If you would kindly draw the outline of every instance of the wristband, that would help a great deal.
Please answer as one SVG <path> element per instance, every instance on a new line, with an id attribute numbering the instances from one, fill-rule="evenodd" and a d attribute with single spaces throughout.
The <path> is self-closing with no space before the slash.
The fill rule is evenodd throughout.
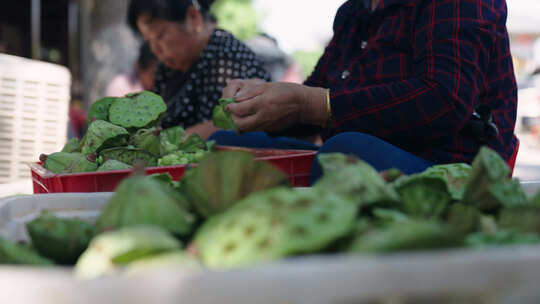
<path id="1" fill-rule="evenodd" d="M 327 112 L 328 116 L 326 126 L 331 121 L 332 117 L 332 112 L 330 98 L 330 89 L 326 89 L 327 105 Z"/>

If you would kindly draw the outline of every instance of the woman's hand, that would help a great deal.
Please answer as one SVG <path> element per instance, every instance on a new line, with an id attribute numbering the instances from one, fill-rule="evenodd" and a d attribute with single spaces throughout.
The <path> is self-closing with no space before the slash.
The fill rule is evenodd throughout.
<path id="1" fill-rule="evenodd" d="M 223 89 L 222 94 L 222 98 L 237 98 L 237 95 L 245 93 L 245 91 L 258 86 L 267 83 L 263 80 L 259 79 L 237 79 L 233 80 L 227 80 L 227 86 Z"/>
<path id="2" fill-rule="evenodd" d="M 228 98 L 235 98 L 237 103 L 228 105 L 226 109 L 232 114 L 232 117 L 240 132 L 259 131 L 278 131 L 299 123 L 318 125 L 325 126 L 328 117 L 326 101 L 326 90 L 321 88 L 316 88 L 290 83 L 267 83 L 260 80 L 233 80 L 228 82 L 228 86 L 223 90 L 223 97 Z"/>

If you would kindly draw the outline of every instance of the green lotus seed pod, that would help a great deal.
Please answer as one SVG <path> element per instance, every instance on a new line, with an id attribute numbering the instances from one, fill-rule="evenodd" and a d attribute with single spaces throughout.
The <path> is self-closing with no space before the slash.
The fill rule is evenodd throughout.
<path id="1" fill-rule="evenodd" d="M 201 150 L 198 151 L 191 154 L 193 154 L 193 162 L 198 162 L 202 160 L 208 153 L 208 152 Z"/>
<path id="2" fill-rule="evenodd" d="M 91 125 L 91 123 L 97 120 L 109 121 L 109 110 L 112 103 L 119 99 L 120 98 L 114 97 L 106 97 L 104 98 L 99 100 L 93 103 L 90 108 L 88 112 L 88 125 Z"/>
<path id="3" fill-rule="evenodd" d="M 519 207 L 506 208 L 501 211 L 499 218 L 499 224 L 501 228 L 519 232 L 528 233 L 535 233 L 540 235 L 540 208 L 536 206 L 517 206 Z"/>
<path id="4" fill-rule="evenodd" d="M 29 265 L 40 266 L 38 265 L 48 266 L 54 263 L 50 260 L 40 256 L 33 251 L 21 245 L 16 244 L 0 238 L 0 264 L 25 265 Z"/>
<path id="5" fill-rule="evenodd" d="M 536 245 L 540 243 L 540 235 L 533 233 L 528 233 L 518 232 L 510 230 L 499 230 L 491 233 L 481 232 L 472 233 L 468 235 L 465 240 L 465 245 L 469 247 L 478 248 L 486 248 L 500 246 L 505 246 L 528 245 L 536 244 Z"/>
<path id="6" fill-rule="evenodd" d="M 375 208 L 372 211 L 374 218 L 378 221 L 376 222 L 382 225 L 386 225 L 391 224 L 397 222 L 402 222 L 409 221 L 410 217 L 404 213 L 400 211 L 395 209 Z"/>
<path id="7" fill-rule="evenodd" d="M 214 140 L 209 140 L 211 141 L 206 141 L 206 151 L 210 152 L 214 152 L 216 148 L 216 141 Z"/>
<path id="8" fill-rule="evenodd" d="M 78 139 L 79 138 L 72 138 L 66 143 L 61 151 L 62 152 L 70 153 L 77 152 L 81 152 L 80 143 Z"/>
<path id="9" fill-rule="evenodd" d="M 102 120 L 95 120 L 90 126 L 87 132 L 85 141 L 84 145 L 82 149 L 82 153 L 85 154 L 95 153 L 108 148 L 126 145 L 129 134 L 127 130 L 123 128 Z"/>
<path id="10" fill-rule="evenodd" d="M 84 136 L 83 136 L 79 142 L 79 150 L 82 151 L 82 149 L 85 144 L 87 136 L 87 134 L 86 132 Z"/>
<path id="11" fill-rule="evenodd" d="M 158 227 L 152 226 L 135 226 L 100 234 L 92 240 L 88 248 L 80 257 L 75 267 L 75 273 L 78 277 L 91 278 L 95 278 L 103 275 L 115 273 L 120 268 L 127 265 L 132 262 L 150 257 L 156 256 L 171 251 L 178 251 L 181 247 L 181 243 L 166 231 Z"/>
<path id="12" fill-rule="evenodd" d="M 451 195 L 453 200 L 457 200 L 458 201 L 463 199 L 466 184 L 470 177 L 472 171 L 472 167 L 470 165 L 462 163 L 456 163 L 458 164 L 436 165 L 431 167 L 420 174 L 426 176 L 436 176 L 440 177 L 444 179 L 447 186 L 448 190 Z"/>
<path id="13" fill-rule="evenodd" d="M 533 196 L 530 200 L 530 204 L 533 206 L 540 207 L 540 191 L 538 192 L 537 192 L 535 196 Z"/>
<path id="14" fill-rule="evenodd" d="M 92 172 L 97 170 L 97 165 L 95 161 L 92 157 L 88 157 L 80 153 L 73 153 L 58 152 L 47 155 L 49 156 L 42 155 L 41 160 L 45 160 L 43 166 L 50 171 L 57 174 L 77 173 L 88 172 Z"/>
<path id="15" fill-rule="evenodd" d="M 354 227 L 358 206 L 344 197 L 330 193 L 322 193 L 316 190 L 300 191 L 284 188 L 278 188 L 249 196 L 227 211 L 211 218 L 204 223 L 195 236 L 195 244 L 200 256 L 207 266 L 214 268 L 225 268 L 250 265 L 256 263 L 274 260 L 294 255 L 315 253 L 350 233 Z"/>
<path id="16" fill-rule="evenodd" d="M 442 224 L 436 221 L 416 220 L 400 222 L 393 223 L 380 229 L 369 229 L 357 236 L 350 246 L 349 251 L 355 253 L 385 253 L 426 249 L 457 247 L 461 244 L 461 238 L 450 229 L 447 228 Z"/>
<path id="17" fill-rule="evenodd" d="M 235 99 L 231 98 L 232 99 L 223 99 L 223 98 L 218 101 L 218 105 L 214 107 L 213 112 L 213 123 L 217 128 L 226 129 L 231 129 L 235 130 L 238 129 L 237 125 L 233 121 L 231 113 L 227 112 L 225 109 L 226 106 L 231 103 L 235 103 Z"/>
<path id="18" fill-rule="evenodd" d="M 110 199 L 96 223 L 96 228 L 98 232 L 130 226 L 145 225 L 151 225 L 158 226 L 178 235 L 186 235 L 190 233 L 195 219 L 193 215 L 181 208 L 178 202 L 173 189 L 159 181 L 155 179 L 137 175 L 123 180 L 117 188 L 114 196 Z"/>
<path id="19" fill-rule="evenodd" d="M 391 183 L 397 180 L 403 176 L 404 176 L 404 173 L 400 171 L 401 170 L 394 168 L 393 168 L 380 172 L 381 177 L 386 181 L 386 182 Z"/>
<path id="20" fill-rule="evenodd" d="M 172 176 L 168 173 L 155 173 L 157 174 L 152 174 L 147 176 L 147 178 L 155 179 L 156 180 L 163 183 L 168 186 L 173 186 L 173 180 Z"/>
<path id="21" fill-rule="evenodd" d="M 113 159 L 129 165 L 133 165 L 137 160 L 142 161 L 146 164 L 147 167 L 157 166 L 157 158 L 152 154 L 146 151 L 133 148 L 123 147 L 118 147 L 104 150 L 100 152 L 100 156 L 107 160 Z"/>
<path id="22" fill-rule="evenodd" d="M 317 159 L 322 169 L 324 174 L 329 174 L 336 171 L 339 171 L 349 166 L 358 162 L 358 159 L 354 157 L 350 157 L 342 153 L 325 153 L 317 155 Z"/>
<path id="23" fill-rule="evenodd" d="M 494 151 L 486 147 L 482 147 L 473 162 L 471 175 L 467 183 L 465 192 L 463 198 L 464 202 L 476 207 L 482 211 L 493 211 L 503 206 L 503 201 L 500 200 L 501 196 L 492 194 L 498 194 L 497 188 L 497 184 L 504 185 L 509 180 L 510 170 L 505 161 Z M 505 186 L 505 189 L 513 186 Z M 516 194 L 520 196 L 521 194 Z"/>
<path id="24" fill-rule="evenodd" d="M 135 261 L 127 266 L 125 273 L 126 275 L 130 275 L 143 273 L 150 272 L 162 269 L 169 269 L 172 267 L 180 267 L 186 268 L 192 270 L 198 270 L 203 269 L 199 261 L 185 252 L 181 251 L 172 251 L 166 253 Z"/>
<path id="25" fill-rule="evenodd" d="M 136 132 L 130 139 L 130 143 L 138 149 L 144 150 L 149 152 L 156 156 L 160 156 L 162 148 L 160 135 L 161 131 L 161 128 L 152 128 L 148 129 L 141 129 Z"/>
<path id="26" fill-rule="evenodd" d="M 168 166 L 185 165 L 189 163 L 189 161 L 187 158 L 183 157 L 183 153 L 179 153 L 178 152 L 166 155 L 158 160 L 158 166 Z"/>
<path id="27" fill-rule="evenodd" d="M 119 161 L 113 159 L 109 159 L 100 166 L 97 170 L 97 172 L 111 171 L 122 170 L 132 169 L 133 167 L 132 166 Z"/>
<path id="28" fill-rule="evenodd" d="M 165 155 L 170 154 L 178 150 L 180 145 L 184 140 L 185 130 L 181 127 L 178 126 L 176 127 L 169 128 L 161 131 L 160 135 L 161 145 L 162 146 L 161 151 L 161 156 Z"/>
<path id="29" fill-rule="evenodd" d="M 109 120 L 115 124 L 127 128 L 139 128 L 150 127 L 156 124 L 162 114 L 166 112 L 167 108 L 166 104 L 160 96 L 148 91 L 145 91 L 140 93 L 132 94 L 113 102 L 109 110 Z"/>
<path id="30" fill-rule="evenodd" d="M 506 207 L 511 207 L 524 206 L 529 205 L 526 195 L 520 184 L 519 180 L 515 180 L 507 178 L 491 185 L 488 190 L 489 195 L 495 200 L 499 202 L 501 206 Z"/>
<path id="31" fill-rule="evenodd" d="M 198 135 L 197 134 L 193 134 L 190 136 L 180 145 L 179 150 L 180 150 L 184 152 L 197 152 L 197 151 L 206 149 L 206 144 L 204 140 Z"/>
<path id="32" fill-rule="evenodd" d="M 34 220 L 27 223 L 26 227 L 32 241 L 33 247 L 42 255 L 53 260 L 57 263 L 65 265 L 74 264 L 82 253 L 87 247 L 93 235 L 93 226 L 83 221 L 75 219 L 60 219 L 45 211 L 41 216 Z"/>
<path id="33" fill-rule="evenodd" d="M 395 203 L 399 201 L 399 197 L 395 190 L 387 184 L 385 180 L 381 177 L 377 171 L 368 164 L 363 161 L 355 160 L 355 163 L 351 163 L 339 169 L 335 170 L 330 169 L 330 167 L 339 168 L 340 164 L 326 165 L 326 170 L 330 172 L 326 174 L 313 186 L 323 191 L 330 189 L 339 194 L 345 196 L 361 205 L 366 206 L 377 204 Z"/>
<path id="34" fill-rule="evenodd" d="M 447 187 L 444 179 L 438 176 L 424 176 L 421 174 L 416 174 L 403 179 L 396 185 L 396 189 L 400 196 L 403 203 L 401 207 L 405 213 L 413 217 L 429 219 L 439 218 L 445 211 L 452 199 Z"/>
<path id="35" fill-rule="evenodd" d="M 482 215 L 476 208 L 459 203 L 454 203 L 449 209 L 447 220 L 448 225 L 453 228 L 457 232 L 463 234 L 463 235 L 477 231 L 481 224 L 481 217 Z"/>
<path id="36" fill-rule="evenodd" d="M 252 193 L 268 189 L 289 183 L 286 176 L 278 169 L 266 162 L 255 161 L 254 157 L 251 153 L 235 151 L 228 151 L 208 154 L 198 165 L 189 176 L 184 177 L 184 182 L 186 194 L 200 214 L 204 217 L 208 217 L 221 212 L 233 205 L 241 199 Z"/>

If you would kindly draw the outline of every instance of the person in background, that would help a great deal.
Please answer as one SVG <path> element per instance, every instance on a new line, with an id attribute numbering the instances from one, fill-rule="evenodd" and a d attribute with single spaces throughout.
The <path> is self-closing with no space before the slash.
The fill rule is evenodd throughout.
<path id="1" fill-rule="evenodd" d="M 83 109 L 82 97 L 79 93 L 71 92 L 72 99 L 70 103 L 68 115 L 69 115 L 68 128 L 68 139 L 75 138 L 81 139 L 86 132 L 88 127 L 87 122 L 87 113 Z"/>
<path id="2" fill-rule="evenodd" d="M 338 152 L 355 155 L 380 171 L 394 167 L 408 174 L 419 172 L 432 165 L 463 162 L 470 164 L 482 145 L 497 151 L 513 168 L 520 142 L 514 134 L 517 106 L 517 88 L 506 25 L 507 11 L 505 0 L 348 0 L 339 8 L 334 23 L 334 35 L 309 79 L 302 85 L 286 83 L 269 83 L 259 80 L 232 80 L 223 93 L 223 97 L 235 97 L 237 102 L 226 107 L 241 132 L 268 131 L 286 135 L 322 132 L 325 142 L 318 153 Z M 251 140 L 249 135 L 235 136 L 223 131 L 211 136 L 218 144 L 240 145 Z M 315 181 L 321 174 L 320 166 L 315 161 L 311 173 L 311 182 Z M 280 144 L 268 138 L 269 145 Z"/>
<path id="3" fill-rule="evenodd" d="M 140 48 L 139 55 L 133 72 L 129 74 L 119 74 L 112 79 L 106 90 L 106 96 L 123 96 L 127 94 L 144 90 L 151 90 L 154 83 L 154 75 L 156 71 L 157 64 L 157 60 L 155 56 L 152 52 L 148 43 L 143 43 Z"/>
<path id="4" fill-rule="evenodd" d="M 252 51 L 243 43 L 227 32 L 216 27 L 215 21 L 208 12 L 214 0 L 131 0 L 128 11 L 128 22 L 132 29 L 141 34 L 145 41 L 149 43 L 152 50 L 160 62 L 156 73 L 153 91 L 162 96 L 168 108 L 161 122 L 163 128 L 178 126 L 186 128 L 186 134 L 196 133 L 205 139 L 217 130 L 211 121 L 213 108 L 216 106 L 227 81 L 236 78 L 259 78 L 269 81 L 270 77 Z"/>
<path id="5" fill-rule="evenodd" d="M 255 53 L 258 59 L 262 62 L 264 67 L 271 75 L 271 81 L 276 81 L 296 83 L 301 83 L 304 81 L 299 64 L 294 61 L 291 57 L 281 50 L 276 39 L 264 33 L 262 33 L 246 41 L 246 43 Z"/>

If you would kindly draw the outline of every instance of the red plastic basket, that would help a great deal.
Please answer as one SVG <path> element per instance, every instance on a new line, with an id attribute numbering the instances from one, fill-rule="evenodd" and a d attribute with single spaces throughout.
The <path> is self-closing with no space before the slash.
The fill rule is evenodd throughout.
<path id="1" fill-rule="evenodd" d="M 93 192 L 112 192 L 122 180 L 131 174 L 131 170 L 123 170 L 103 172 L 94 172 L 71 174 L 54 174 L 42 167 L 40 163 L 31 163 L 30 166 L 33 183 L 33 194 L 84 192 L 88 193 Z M 312 163 L 315 159 L 316 151 L 292 150 L 260 149 L 254 149 L 231 147 L 218 147 L 219 150 L 232 150 L 247 151 L 253 153 L 257 160 L 267 161 L 275 166 L 285 173 L 289 178 L 291 185 L 297 187 L 304 187 L 309 185 L 309 173 Z M 186 165 L 178 166 L 156 167 L 146 168 L 146 174 L 169 173 L 174 180 L 179 180 L 184 176 Z"/>

